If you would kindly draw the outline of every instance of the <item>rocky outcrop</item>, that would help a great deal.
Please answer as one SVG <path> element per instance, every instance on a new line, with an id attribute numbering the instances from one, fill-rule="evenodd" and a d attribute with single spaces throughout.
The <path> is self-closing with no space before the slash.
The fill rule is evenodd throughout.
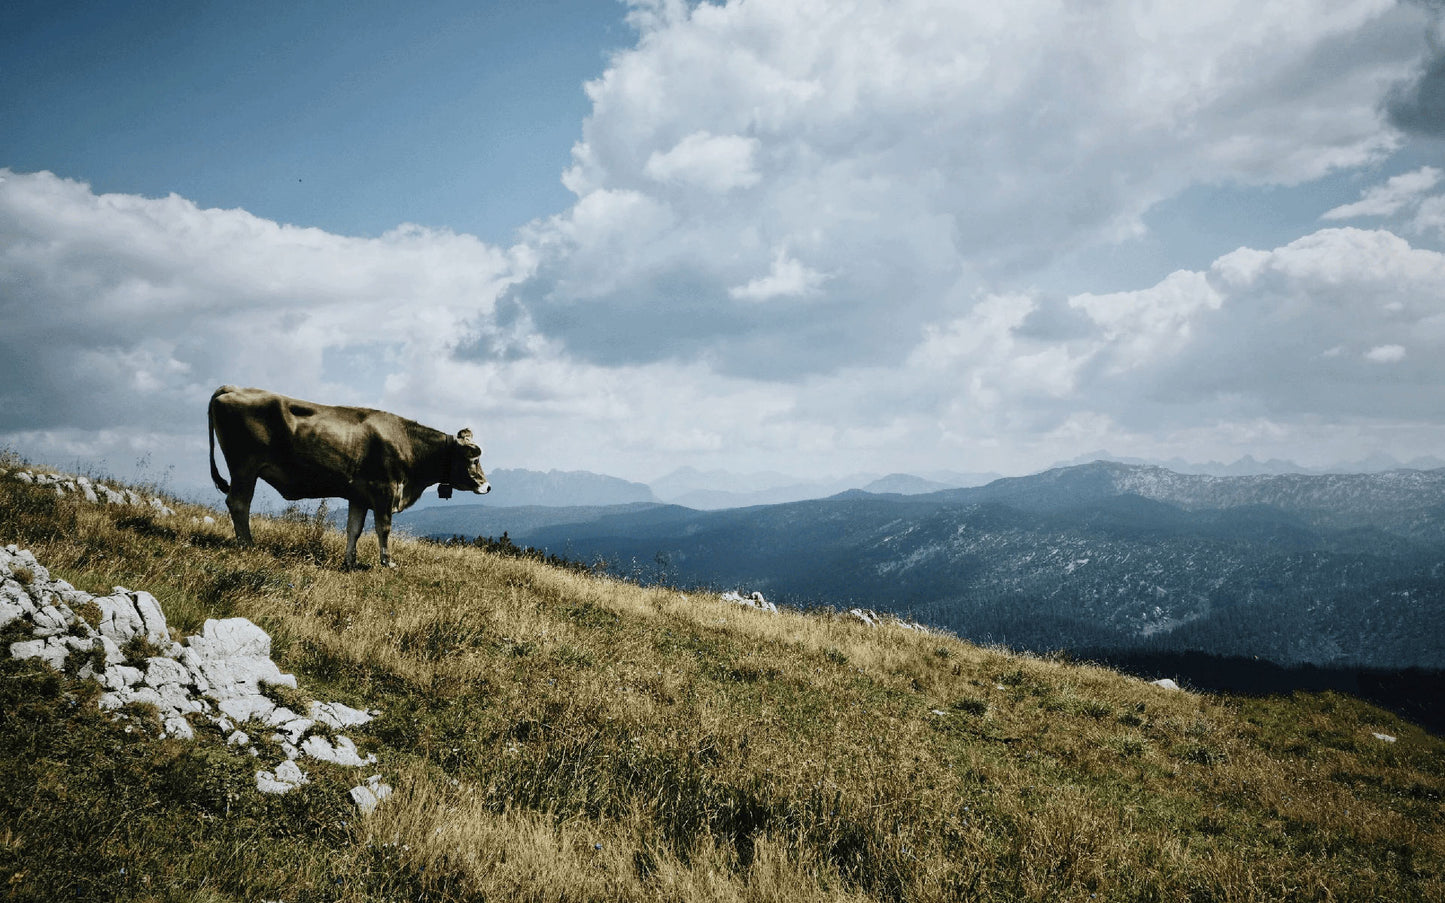
<path id="1" fill-rule="evenodd" d="M 51 487 L 58 496 L 78 495 L 89 502 L 142 507 L 167 516 L 172 516 L 176 513 L 159 498 L 146 496 L 132 489 L 112 487 L 84 476 L 79 476 L 23 470 L 17 470 L 12 472 L 0 471 L 0 476 L 5 476 L 26 484 Z"/>
<path id="2" fill-rule="evenodd" d="M 0 549 L 0 630 L 20 622 L 32 638 L 10 642 L 9 653 L 15 659 L 33 658 L 102 685 L 98 706 L 126 718 L 136 704 L 153 707 L 167 736 L 195 739 L 195 725 L 209 723 L 219 727 L 229 744 L 250 748 L 259 757 L 251 736 L 264 731 L 286 756 L 274 767 L 257 771 L 256 782 L 259 791 L 280 794 L 309 781 L 299 762 L 306 758 L 354 767 L 374 765 L 375 755 L 363 755 L 352 740 L 339 732 L 366 724 L 377 714 L 334 703 L 311 701 L 301 713 L 275 700 L 284 693 L 266 693 L 267 687 L 297 689 L 295 676 L 283 673 L 270 657 L 271 637 L 245 618 L 207 619 L 200 634 L 174 643 L 158 602 L 150 593 L 115 587 L 109 596 L 94 596 L 52 576 L 31 552 L 12 545 Z M 350 791 L 358 806 L 367 812 L 391 791 L 377 775 Z"/>
<path id="3" fill-rule="evenodd" d="M 845 617 L 870 627 L 892 626 L 929 635 L 944 635 L 942 631 L 924 625 L 914 620 L 901 618 L 890 614 L 882 614 L 871 609 L 853 608 L 848 611 Z"/>
<path id="4" fill-rule="evenodd" d="M 729 591 L 720 595 L 721 600 L 727 602 L 757 609 L 769 613 L 776 614 L 778 610 L 775 604 L 767 600 L 761 592 L 753 592 L 747 596 L 735 591 Z"/>

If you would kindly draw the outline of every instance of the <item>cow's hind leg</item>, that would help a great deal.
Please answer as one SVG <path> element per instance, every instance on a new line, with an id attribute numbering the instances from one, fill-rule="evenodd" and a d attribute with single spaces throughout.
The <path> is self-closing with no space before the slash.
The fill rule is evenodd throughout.
<path id="1" fill-rule="evenodd" d="M 392 511 L 378 508 L 375 512 L 374 521 L 374 527 L 379 542 L 381 567 L 395 567 L 389 556 L 388 542 L 392 518 Z"/>
<path id="2" fill-rule="evenodd" d="M 236 538 L 241 545 L 251 545 L 253 541 L 249 525 L 250 508 L 254 493 L 257 477 L 253 475 L 238 475 L 233 472 L 230 490 L 226 498 L 226 504 L 232 520 Z"/>
<path id="3" fill-rule="evenodd" d="M 347 525 L 347 544 L 345 558 L 345 567 L 349 569 L 356 566 L 356 546 L 364 525 L 367 509 L 363 503 L 353 500 L 349 502 Z"/>

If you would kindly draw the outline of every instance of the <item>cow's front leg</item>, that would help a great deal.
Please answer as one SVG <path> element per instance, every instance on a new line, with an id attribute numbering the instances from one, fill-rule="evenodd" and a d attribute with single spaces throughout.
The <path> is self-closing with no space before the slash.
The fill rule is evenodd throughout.
<path id="1" fill-rule="evenodd" d="M 356 545 L 364 526 L 367 509 L 364 504 L 353 500 L 349 502 L 347 526 L 347 545 L 345 557 L 345 567 L 349 569 L 356 566 Z"/>
<path id="2" fill-rule="evenodd" d="M 232 520 L 237 542 L 248 547 L 253 542 L 249 524 L 250 508 L 254 492 L 256 480 L 256 476 L 239 475 L 233 474 L 231 490 L 226 499 L 227 507 Z"/>
<path id="3" fill-rule="evenodd" d="M 390 568 L 395 566 L 389 556 L 388 543 L 392 517 L 392 512 L 388 509 L 377 508 L 374 514 L 374 527 L 379 542 L 381 566 Z"/>

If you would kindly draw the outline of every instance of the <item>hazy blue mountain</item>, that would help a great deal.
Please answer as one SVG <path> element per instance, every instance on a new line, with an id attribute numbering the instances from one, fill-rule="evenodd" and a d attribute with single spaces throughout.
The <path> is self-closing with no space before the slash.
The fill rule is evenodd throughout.
<path id="1" fill-rule="evenodd" d="M 451 535 L 499 537 L 505 532 L 518 541 L 551 527 L 573 527 L 580 528 L 609 516 L 623 514 L 631 515 L 654 509 L 692 512 L 688 510 L 651 502 L 637 502 L 629 504 L 604 506 L 500 506 L 471 503 L 410 509 L 394 516 L 393 528 L 418 536 L 446 537 Z M 565 554 L 565 549 L 557 549 L 558 554 Z"/>
<path id="2" fill-rule="evenodd" d="M 960 488 L 963 484 L 935 481 L 905 473 L 894 473 L 870 482 L 860 488 L 868 493 L 911 495 L 923 494 L 953 488 Z"/>
<path id="3" fill-rule="evenodd" d="M 928 480 L 959 488 L 985 485 L 1000 478 L 1004 475 L 994 472 L 963 472 L 952 470 L 932 470 L 920 472 L 916 475 Z"/>
<path id="4" fill-rule="evenodd" d="M 659 500 L 701 510 L 713 510 L 785 503 L 826 497 L 851 488 L 856 488 L 879 478 L 877 474 L 855 474 L 834 478 L 806 480 L 774 472 L 735 474 L 719 470 L 704 472 L 691 468 L 682 468 L 650 483 L 651 487 Z"/>
<path id="5" fill-rule="evenodd" d="M 648 485 L 585 471 L 556 471 L 541 472 L 523 469 L 487 469 L 487 475 L 493 491 L 483 497 L 464 492 L 455 494 L 452 500 L 440 500 L 434 491 L 427 494 L 416 504 L 418 509 L 443 508 L 475 504 L 494 507 L 545 506 L 596 506 L 658 502 Z"/>
<path id="6" fill-rule="evenodd" d="M 945 491 L 929 497 L 961 505 L 996 501 L 1029 511 L 1052 511 L 1124 495 L 1135 495 L 1192 510 L 1269 506 L 1299 517 L 1309 524 L 1339 528 L 1375 526 L 1425 540 L 1445 540 L 1445 469 L 1424 471 L 1399 470 L 1373 474 L 1297 474 L 1226 477 L 1181 474 L 1158 467 L 1098 461 L 1091 464 L 1057 469 L 1026 477 L 1002 479 L 983 487 Z"/>
<path id="7" fill-rule="evenodd" d="M 1098 450 L 1056 464 L 1055 468 L 1064 468 L 1102 461 L 1134 465 L 1163 467 L 1176 473 L 1218 476 L 1247 476 L 1292 474 L 1365 474 L 1404 469 L 1429 470 L 1445 467 L 1445 459 L 1433 456 L 1420 456 L 1405 462 L 1388 455 L 1378 453 L 1356 461 L 1335 463 L 1324 467 L 1306 467 L 1293 461 L 1273 458 L 1260 462 L 1249 454 L 1229 464 L 1216 461 L 1192 462 L 1177 457 L 1165 460 L 1158 460 L 1112 455 L 1105 450 Z"/>
<path id="8" fill-rule="evenodd" d="M 654 480 L 648 484 L 659 499 L 670 500 L 689 493 L 703 491 L 740 492 L 758 492 L 798 483 L 798 478 L 777 472 L 732 473 L 722 470 L 702 471 L 692 467 L 682 467 Z"/>

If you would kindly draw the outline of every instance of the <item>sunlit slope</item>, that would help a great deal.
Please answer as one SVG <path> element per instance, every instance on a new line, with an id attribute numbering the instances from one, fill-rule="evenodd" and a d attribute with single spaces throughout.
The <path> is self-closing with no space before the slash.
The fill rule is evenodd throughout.
<path id="1" fill-rule="evenodd" d="M 312 783 L 283 797 L 261 797 L 250 782 L 255 760 L 207 735 L 194 742 L 150 739 L 95 713 L 82 683 L 6 660 L 0 683 L 0 882 L 21 899 L 1049 900 L 1442 899 L 1445 869 L 1445 744 L 1391 715 L 1338 695 L 1232 701 L 1161 689 L 1104 669 L 1029 658 L 893 627 L 786 612 L 774 616 L 701 596 L 640 587 L 531 561 L 402 541 L 393 548 L 400 569 L 340 572 L 343 538 L 307 518 L 258 522 L 255 549 L 233 548 L 228 527 L 191 521 L 207 512 L 175 503 L 175 517 L 89 504 L 0 478 L 0 542 L 30 548 L 54 573 L 91 592 L 119 584 L 154 592 L 174 629 L 197 630 L 206 617 L 245 615 L 273 633 L 275 658 L 307 694 L 383 711 L 355 735 L 398 791 L 365 819 L 344 798 L 350 776 L 315 767 Z"/>

